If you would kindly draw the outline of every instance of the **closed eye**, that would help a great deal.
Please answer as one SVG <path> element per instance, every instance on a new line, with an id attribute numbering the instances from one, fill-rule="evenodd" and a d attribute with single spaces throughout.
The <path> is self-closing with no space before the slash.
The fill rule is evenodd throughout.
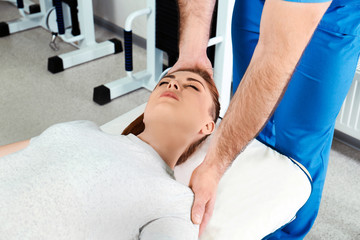
<path id="1" fill-rule="evenodd" d="M 159 86 L 164 85 L 162 84 L 167 84 L 169 83 L 164 81 L 160 83 Z"/>
<path id="2" fill-rule="evenodd" d="M 199 91 L 199 89 L 193 85 L 187 85 L 187 87 L 190 87 L 196 90 L 197 91 Z"/>

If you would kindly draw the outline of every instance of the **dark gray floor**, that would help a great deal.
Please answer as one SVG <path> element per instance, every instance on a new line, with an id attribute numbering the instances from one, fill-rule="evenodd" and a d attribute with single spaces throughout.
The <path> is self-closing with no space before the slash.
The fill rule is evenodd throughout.
<path id="1" fill-rule="evenodd" d="M 74 50 L 72 46 L 61 42 L 59 52 L 53 52 L 48 46 L 51 37 L 50 33 L 41 28 L 22 32 L 0 39 L 0 145 L 30 138 L 37 135 L 54 123 L 80 119 L 86 119 L 91 120 L 101 125 L 147 101 L 150 92 L 143 89 L 128 94 L 104 106 L 100 106 L 92 101 L 93 88 L 97 86 L 120 78 L 125 76 L 124 65 L 124 53 L 113 55 L 69 69 L 55 75 L 47 71 L 47 58 L 56 55 Z M 327 179 L 325 185 L 319 216 L 312 230 L 306 239 L 337 239 L 341 240 L 360 239 L 360 152 L 352 149 L 339 142 L 334 141 L 331 153 Z M 11 20 L 17 17 L 16 9 L 9 4 L 0 1 L 0 22 Z M 135 72 L 144 69 L 146 65 L 145 61 L 146 51 L 135 46 L 134 50 L 135 66 Z M 97 41 L 103 41 L 111 38 L 115 35 L 97 27 L 96 31 Z"/>

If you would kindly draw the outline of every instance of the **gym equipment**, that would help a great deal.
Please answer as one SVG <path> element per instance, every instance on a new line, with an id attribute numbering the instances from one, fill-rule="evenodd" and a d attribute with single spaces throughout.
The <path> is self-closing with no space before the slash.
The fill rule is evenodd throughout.
<path id="1" fill-rule="evenodd" d="M 32 2 L 29 0 L 19 0 L 15 1 L 6 1 L 14 4 L 18 8 L 19 12 L 22 17 L 17 20 L 9 22 L 0 22 L 0 37 L 4 37 L 17 32 L 22 31 L 41 26 L 41 21 L 46 13 L 46 9 L 48 9 L 51 7 L 48 3 L 43 0 L 41 0 L 41 6 Z"/>
<path id="2" fill-rule="evenodd" d="M 178 54 L 178 17 L 177 4 L 175 0 L 147 0 L 147 8 L 136 11 L 129 15 L 126 21 L 124 30 L 125 62 L 126 77 L 114 81 L 94 88 L 93 99 L 96 103 L 103 105 L 120 96 L 143 87 L 151 91 L 156 86 L 158 78 L 163 70 L 163 53 L 166 52 L 169 57 L 169 66 L 173 65 L 176 61 Z M 213 60 L 214 72 L 214 79 L 220 95 L 221 111 L 219 116 L 224 116 L 230 101 L 230 97 L 232 76 L 232 60 L 231 33 L 231 19 L 234 0 L 223 0 L 218 2 L 215 11 L 213 25 L 216 25 L 216 34 L 214 30 L 212 36 L 209 42 L 208 46 L 215 45 L 215 56 Z M 131 26 L 134 19 L 143 15 L 147 15 L 147 40 L 146 44 L 147 54 L 147 69 L 133 74 L 132 37 L 132 30 Z"/>
<path id="3" fill-rule="evenodd" d="M 32 14 L 37 13 L 41 11 L 40 9 L 40 5 L 33 2 L 29 0 L 20 1 L 18 0 L 3 0 L 1 1 L 12 3 L 14 6 L 19 8 L 20 14 Z"/>
<path id="4" fill-rule="evenodd" d="M 17 6 L 23 18 L 7 23 L 4 22 L 0 23 L 0 37 L 2 37 L 21 31 L 41 26 L 52 32 L 52 39 L 49 46 L 55 50 L 57 49 L 55 41 L 58 36 L 65 42 L 69 43 L 78 48 L 78 50 L 48 58 L 48 70 L 53 73 L 57 73 L 74 66 L 111 54 L 122 52 L 122 44 L 120 40 L 114 38 L 104 42 L 98 43 L 95 40 L 94 23 L 93 16 L 92 1 L 84 0 L 40 0 L 40 4 L 38 8 L 39 12 L 35 13 L 26 13 L 24 10 L 24 2 L 26 6 L 32 3 L 28 0 L 17 0 Z"/>

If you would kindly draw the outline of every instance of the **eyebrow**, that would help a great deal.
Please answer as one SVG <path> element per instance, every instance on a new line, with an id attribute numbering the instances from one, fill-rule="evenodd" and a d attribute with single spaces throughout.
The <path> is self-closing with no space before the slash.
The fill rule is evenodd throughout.
<path id="1" fill-rule="evenodd" d="M 199 83 L 203 86 L 204 90 L 205 88 L 202 82 L 194 78 L 189 77 L 185 79 L 188 81 L 194 81 Z M 175 75 L 170 74 L 165 76 L 164 75 L 163 80 L 164 78 L 168 78 L 175 79 L 176 78 Z"/>

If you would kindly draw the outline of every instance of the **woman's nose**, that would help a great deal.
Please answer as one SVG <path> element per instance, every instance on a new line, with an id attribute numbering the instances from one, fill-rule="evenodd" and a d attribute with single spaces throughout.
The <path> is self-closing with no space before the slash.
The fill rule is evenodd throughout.
<path id="1" fill-rule="evenodd" d="M 175 88 L 177 91 L 179 88 L 178 83 L 175 81 L 170 81 L 168 85 L 168 89 Z"/>

